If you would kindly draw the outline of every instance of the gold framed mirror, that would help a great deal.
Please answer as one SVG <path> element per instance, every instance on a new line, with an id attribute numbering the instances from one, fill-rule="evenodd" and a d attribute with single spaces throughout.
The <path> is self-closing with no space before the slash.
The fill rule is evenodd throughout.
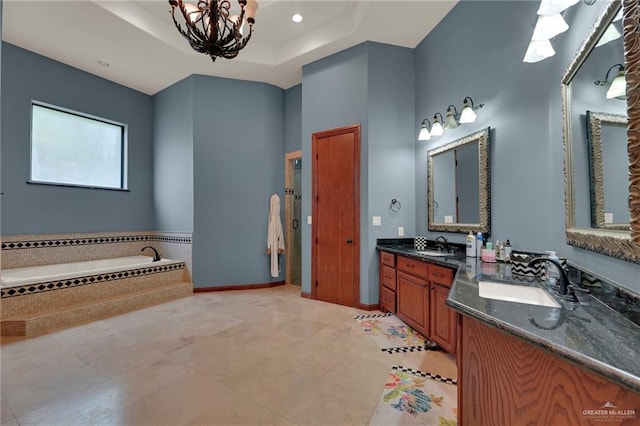
<path id="1" fill-rule="evenodd" d="M 471 230 L 475 235 L 478 231 L 490 235 L 490 128 L 486 128 L 434 149 L 428 151 L 427 177 L 428 203 L 428 230 L 433 231 L 467 233 Z"/>
<path id="2" fill-rule="evenodd" d="M 624 167 L 619 166 L 624 163 L 627 156 L 627 136 L 628 118 L 624 115 L 602 112 L 587 111 L 586 116 L 587 132 L 590 172 L 591 200 L 591 227 L 596 228 L 613 229 L 630 231 L 628 200 L 628 173 Z"/>
<path id="3" fill-rule="evenodd" d="M 624 0 L 621 24 L 623 36 L 621 45 L 615 46 L 620 40 L 605 43 L 600 40 L 619 15 L 621 4 L 620 0 L 608 1 L 588 35 L 567 68 L 561 80 L 562 93 L 566 230 L 566 239 L 568 244 L 581 248 L 628 261 L 640 263 L 640 101 L 640 35 L 637 30 L 639 22 L 639 5 L 637 0 Z M 603 49 L 593 52 L 605 45 L 622 50 L 624 58 L 624 75 L 626 79 L 626 117 L 628 121 L 626 142 L 628 157 L 629 178 L 628 185 L 629 227 L 624 229 L 613 229 L 606 227 L 594 227 L 581 221 L 581 217 L 594 217 L 594 212 L 583 212 L 584 208 L 591 210 L 592 203 L 582 201 L 588 200 L 593 184 L 587 177 L 587 185 L 580 181 L 579 170 L 588 170 L 586 155 L 573 155 L 575 151 L 586 145 L 586 141 L 580 138 L 580 114 L 585 115 L 585 111 L 580 111 L 581 102 L 577 102 L 572 93 L 573 86 L 580 87 L 577 75 L 582 69 L 586 69 L 585 63 L 589 57 L 601 57 Z M 611 64 L 607 62 L 598 64 L 606 70 Z M 606 94 L 607 101 L 621 102 Z"/>

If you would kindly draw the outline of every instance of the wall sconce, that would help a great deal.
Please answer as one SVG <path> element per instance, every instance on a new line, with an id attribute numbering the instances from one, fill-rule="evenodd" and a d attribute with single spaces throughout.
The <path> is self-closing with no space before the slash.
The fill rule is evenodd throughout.
<path id="1" fill-rule="evenodd" d="M 483 107 L 485 104 L 480 104 L 476 106 L 474 104 L 472 98 L 466 96 L 463 100 L 463 108 L 460 115 L 459 124 L 469 123 L 474 123 L 477 117 L 475 111 Z"/>
<path id="2" fill-rule="evenodd" d="M 537 22 L 532 36 L 532 40 L 549 40 L 558 35 L 568 30 L 569 26 L 560 14 L 558 13 L 553 15 L 542 15 L 538 16 Z"/>
<path id="3" fill-rule="evenodd" d="M 538 15 L 544 15 L 546 16 L 560 13 L 571 6 L 579 2 L 579 0 L 541 0 L 540 6 L 537 12 Z"/>
<path id="4" fill-rule="evenodd" d="M 594 84 L 600 86 L 604 86 L 609 85 L 609 88 L 606 93 L 606 98 L 610 99 L 614 98 L 623 100 L 626 99 L 626 81 L 624 67 L 622 64 L 616 64 L 609 68 L 605 76 L 605 80 L 599 80 L 594 82 Z M 609 83 L 609 75 L 611 71 L 617 67 L 618 72 L 615 78 Z"/>
<path id="5" fill-rule="evenodd" d="M 538 62 L 555 55 L 555 51 L 551 44 L 550 39 L 568 30 L 569 26 L 561 15 L 566 9 L 579 2 L 579 0 L 541 0 L 539 8 L 537 12 L 538 18 L 534 30 L 532 38 L 528 46 L 522 62 L 529 63 L 533 63 Z"/>
<path id="6" fill-rule="evenodd" d="M 621 8 L 617 15 L 614 18 L 611 24 L 607 28 L 607 29 L 598 42 L 597 42 L 595 47 L 598 47 L 617 39 L 618 39 L 622 36 L 620 32 L 616 27 L 616 23 L 622 19 L 622 14 L 623 10 Z"/>
<path id="7" fill-rule="evenodd" d="M 444 133 L 444 129 L 441 123 L 444 122 L 442 115 L 439 112 L 434 115 L 433 121 L 434 119 L 434 122 L 431 128 L 431 135 L 434 136 L 440 136 Z M 438 117 L 439 115 L 440 119 L 438 121 Z"/>
<path id="8" fill-rule="evenodd" d="M 432 127 L 430 126 L 430 122 L 429 120 L 425 118 L 422 122 L 421 127 L 418 138 L 418 140 L 423 141 L 429 140 L 431 139 L 431 135 L 429 130 L 427 127 L 427 123 L 429 123 L 429 127 Z"/>
<path id="9" fill-rule="evenodd" d="M 447 109 L 445 124 L 445 128 L 449 128 L 453 129 L 458 127 L 458 123 L 456 119 L 456 117 L 458 114 L 456 107 L 453 105 L 449 105 Z"/>

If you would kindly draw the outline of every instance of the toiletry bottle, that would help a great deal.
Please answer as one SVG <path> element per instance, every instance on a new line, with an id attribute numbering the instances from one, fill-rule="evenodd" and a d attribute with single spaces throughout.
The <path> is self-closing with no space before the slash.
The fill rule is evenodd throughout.
<path id="1" fill-rule="evenodd" d="M 483 236 L 481 232 L 479 230 L 476 236 L 476 257 L 480 258 L 481 257 L 481 253 L 483 246 Z"/>
<path id="2" fill-rule="evenodd" d="M 466 256 L 472 258 L 473 258 L 477 257 L 476 248 L 476 240 L 471 230 L 469 233 L 466 238 Z"/>
<path id="3" fill-rule="evenodd" d="M 549 262 L 545 262 L 545 268 L 546 277 L 547 281 L 550 286 L 554 286 L 560 278 L 560 273 L 555 265 L 553 265 Z M 548 259 L 553 260 L 560 262 L 556 252 L 552 251 L 545 251 L 548 255 Z"/>
<path id="4" fill-rule="evenodd" d="M 511 258 L 511 254 L 512 248 L 510 242 L 508 239 L 504 245 L 503 250 L 504 252 L 503 257 L 506 262 L 510 262 Z"/>
<path id="5" fill-rule="evenodd" d="M 500 240 L 496 240 L 495 248 L 496 254 L 496 260 L 502 261 L 503 259 L 503 248 L 504 244 Z"/>

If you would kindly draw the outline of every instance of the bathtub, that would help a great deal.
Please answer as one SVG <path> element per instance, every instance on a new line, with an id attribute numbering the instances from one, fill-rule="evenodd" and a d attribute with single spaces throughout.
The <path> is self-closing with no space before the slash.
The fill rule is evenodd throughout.
<path id="1" fill-rule="evenodd" d="M 37 283 L 81 277 L 148 267 L 156 267 L 174 263 L 172 259 L 162 259 L 156 262 L 152 262 L 153 257 L 140 255 L 138 256 L 133 256 L 77 262 L 0 270 L 0 286 L 3 288 L 28 285 Z"/>

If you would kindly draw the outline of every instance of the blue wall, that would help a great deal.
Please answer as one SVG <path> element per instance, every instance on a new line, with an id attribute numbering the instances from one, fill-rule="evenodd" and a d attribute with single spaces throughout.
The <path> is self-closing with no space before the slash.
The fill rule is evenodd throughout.
<path id="1" fill-rule="evenodd" d="M 194 162 L 193 141 L 194 126 L 193 97 L 193 77 L 189 77 L 175 84 L 153 96 L 154 147 L 153 151 L 154 209 L 154 226 L 157 230 L 177 232 L 193 232 L 194 198 L 193 166 Z"/>
<path id="2" fill-rule="evenodd" d="M 299 84 L 290 88 L 285 91 L 285 152 L 297 151 L 302 149 L 302 85 Z"/>
<path id="3" fill-rule="evenodd" d="M 152 102 L 149 96 L 3 42 L 1 98 L 2 106 L 2 193 L 2 234 L 17 234 L 138 230 L 152 229 Z M 128 191 L 118 191 L 29 184 L 31 105 L 32 100 L 43 102 L 128 124 Z"/>
<path id="4" fill-rule="evenodd" d="M 427 150 L 488 126 L 492 128 L 491 188 L 492 194 L 492 240 L 509 238 L 515 248 L 531 250 L 555 250 L 574 263 L 603 275 L 640 293 L 639 266 L 566 245 L 564 232 L 565 222 L 563 170 L 563 149 L 560 80 L 565 70 L 602 8 L 600 3 L 590 7 L 580 2 L 570 9 L 565 17 L 572 28 L 567 32 L 555 38 L 553 43 L 557 53 L 554 57 L 534 64 L 525 64 L 522 60 L 532 33 L 538 2 L 502 2 L 464 1 L 458 3 L 446 17 L 416 48 L 416 113 L 414 129 L 417 136 L 421 120 L 438 112 L 444 113 L 448 104 L 453 103 L 460 107 L 465 96 L 471 96 L 476 103 L 487 104 L 478 113 L 478 120 L 470 125 L 464 125 L 424 144 L 417 142 L 416 150 L 416 233 L 427 232 L 426 209 L 426 154 Z M 464 234 L 450 234 L 446 237 L 453 241 L 464 242 Z M 456 52 L 443 59 L 443 52 Z"/>
<path id="5" fill-rule="evenodd" d="M 360 258 L 360 302 L 367 305 L 376 304 L 378 297 L 377 263 L 375 249 L 375 239 L 387 235 L 397 235 L 397 226 L 404 226 L 408 236 L 413 234 L 413 144 L 413 52 L 408 49 L 372 43 L 364 43 L 303 67 L 302 100 L 302 134 L 303 164 L 311 164 L 311 142 L 312 134 L 319 131 L 360 123 L 361 127 Z M 311 226 L 304 224 L 302 244 L 302 291 L 311 292 Z M 303 167 L 302 194 L 311 194 L 312 171 L 310 167 Z M 399 214 L 394 214 L 387 209 L 392 198 L 398 198 L 404 207 Z M 303 196 L 302 218 L 311 215 L 311 199 Z M 382 227 L 370 227 L 372 215 L 382 216 Z"/>
<path id="6" fill-rule="evenodd" d="M 284 267 L 279 278 L 270 278 L 270 258 L 266 253 L 268 216 L 271 194 L 278 194 L 282 203 L 284 199 L 284 90 L 268 84 L 193 75 L 194 100 L 193 129 L 194 172 L 194 200 L 193 275 L 195 287 L 203 287 L 259 283 L 284 280 Z M 282 205 L 281 219 L 285 213 Z"/>

